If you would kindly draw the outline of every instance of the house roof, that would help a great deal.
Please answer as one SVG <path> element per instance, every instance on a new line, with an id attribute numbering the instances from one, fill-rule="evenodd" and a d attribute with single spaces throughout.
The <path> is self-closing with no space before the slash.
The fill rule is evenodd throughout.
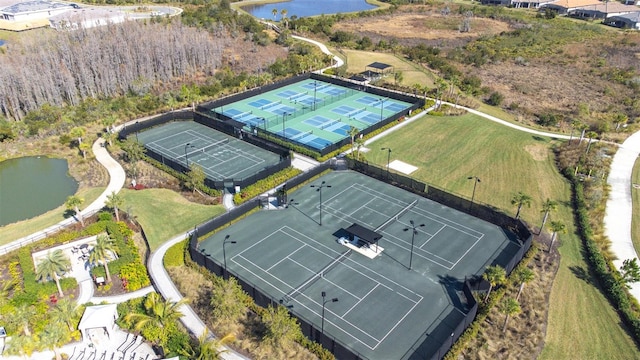
<path id="1" fill-rule="evenodd" d="M 1 13 L 16 14 L 34 12 L 47 10 L 68 8 L 72 10 L 72 6 L 68 4 L 50 1 L 44 0 L 33 0 L 35 1 L 30 1 L 18 3 L 4 8 L 0 10 Z"/>
<path id="2" fill-rule="evenodd" d="M 601 3 L 594 5 L 581 7 L 582 10 L 591 10 L 600 12 L 605 13 L 618 13 L 629 12 L 627 13 L 635 12 L 640 10 L 637 6 L 631 5 L 625 5 L 621 3 L 611 1 L 607 3 L 609 4 Z"/>
<path id="3" fill-rule="evenodd" d="M 361 225 L 355 223 L 348 227 L 345 231 L 356 236 L 365 241 L 371 243 L 376 243 L 382 236 L 382 235 Z"/>
<path id="4" fill-rule="evenodd" d="M 565 8 L 570 9 L 593 5 L 601 4 L 602 3 L 598 0 L 559 0 L 549 4 L 547 5 L 552 6 L 556 6 Z"/>
<path id="5" fill-rule="evenodd" d="M 50 17 L 50 20 L 55 21 L 65 20 L 72 21 L 90 20 L 101 19 L 109 19 L 121 17 L 125 16 L 124 12 L 117 10 L 111 10 L 100 8 L 84 8 L 82 9 L 76 9 L 56 15 Z"/>
<path id="6" fill-rule="evenodd" d="M 117 308 L 117 304 L 107 304 L 109 305 L 90 306 L 86 308 L 78 326 L 79 330 L 86 329 L 97 328 L 101 327 L 112 328 L 116 318 L 118 317 Z"/>
<path id="7" fill-rule="evenodd" d="M 607 18 L 608 21 L 619 19 L 627 20 L 633 22 L 637 23 L 640 22 L 640 11 L 639 11 L 637 12 L 636 12 L 614 16 Z"/>

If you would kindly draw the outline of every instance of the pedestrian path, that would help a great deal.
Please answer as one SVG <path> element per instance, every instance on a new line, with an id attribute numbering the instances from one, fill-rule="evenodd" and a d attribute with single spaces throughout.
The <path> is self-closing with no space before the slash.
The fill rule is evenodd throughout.
<path id="1" fill-rule="evenodd" d="M 625 259 L 638 259 L 637 253 L 632 241 L 631 230 L 633 213 L 632 208 L 632 191 L 640 191 L 632 186 L 632 172 L 634 164 L 640 154 L 640 132 L 636 132 L 625 141 L 614 155 L 607 181 L 610 187 L 609 197 L 607 202 L 604 220 L 605 234 L 611 242 L 611 249 L 616 258 L 614 264 L 619 268 Z M 640 301 L 640 283 L 633 283 L 630 290 L 631 294 Z"/>

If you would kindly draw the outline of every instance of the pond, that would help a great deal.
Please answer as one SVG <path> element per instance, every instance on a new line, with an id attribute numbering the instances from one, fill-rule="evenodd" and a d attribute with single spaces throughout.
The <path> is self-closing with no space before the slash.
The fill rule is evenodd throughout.
<path id="1" fill-rule="evenodd" d="M 68 196 L 74 194 L 78 188 L 78 184 L 68 173 L 68 165 L 66 160 L 41 157 L 24 157 L 0 162 L 0 226 L 35 217 L 64 204 Z"/>
<path id="2" fill-rule="evenodd" d="M 326 15 L 340 13 L 357 12 L 376 8 L 376 6 L 368 4 L 365 0 L 291 0 L 292 1 L 264 4 L 243 6 L 242 9 L 248 12 L 252 15 L 258 18 L 262 18 L 272 20 L 274 19 L 273 9 L 277 9 L 278 12 L 274 20 L 280 21 L 281 19 L 281 11 L 284 9 L 288 10 L 286 16 L 289 18 L 294 15 L 298 17 L 305 17 L 326 14 Z"/>

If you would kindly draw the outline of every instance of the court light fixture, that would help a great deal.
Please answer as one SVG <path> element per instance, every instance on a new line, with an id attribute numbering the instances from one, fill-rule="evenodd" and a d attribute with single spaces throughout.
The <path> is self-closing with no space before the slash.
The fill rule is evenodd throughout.
<path id="1" fill-rule="evenodd" d="M 238 242 L 230 240 L 229 241 L 230 235 L 226 235 L 223 241 L 223 257 L 224 265 L 223 274 L 223 278 L 226 278 L 227 276 L 227 270 L 226 255 L 225 246 L 227 243 L 231 244 L 235 244 Z"/>
<path id="2" fill-rule="evenodd" d="M 338 302 L 339 300 L 338 298 L 334 298 L 327 300 L 325 300 L 326 294 L 325 290 L 321 292 L 322 300 L 322 314 L 321 319 L 322 317 L 321 324 L 321 335 L 325 334 L 324 333 L 324 329 L 325 311 L 325 305 L 330 302 Z"/>
<path id="3" fill-rule="evenodd" d="M 310 185 L 311 188 L 314 188 L 318 189 L 316 190 L 319 194 L 319 212 L 320 210 L 319 219 L 319 225 L 322 226 L 322 189 L 325 188 L 331 188 L 331 185 L 326 184 L 326 182 L 322 181 L 320 185 Z"/>
<path id="4" fill-rule="evenodd" d="M 389 179 L 390 175 L 390 157 L 392 150 L 390 147 L 385 147 L 381 148 L 382 151 L 386 150 L 388 152 L 387 161 L 387 179 Z"/>
<path id="5" fill-rule="evenodd" d="M 471 202 L 469 208 L 470 209 L 471 209 L 474 203 L 474 201 L 476 189 L 477 184 L 481 182 L 481 180 L 476 176 L 470 176 L 469 175 L 468 180 L 474 180 L 473 192 L 472 193 Z"/>
<path id="6" fill-rule="evenodd" d="M 413 220 L 410 220 L 410 227 L 404 228 L 403 231 L 407 231 L 411 230 L 412 232 L 411 245 L 411 249 L 409 266 L 409 270 L 413 269 L 412 268 L 412 261 L 414 246 L 414 240 L 415 236 L 418 232 L 417 228 L 422 227 L 426 226 L 425 225 L 424 223 L 418 225 L 417 226 Z"/>
<path id="7" fill-rule="evenodd" d="M 186 168 L 188 172 L 189 167 L 189 163 L 188 158 L 187 148 L 194 148 L 196 147 L 190 144 L 191 143 L 186 143 L 184 149 L 185 156 Z"/>

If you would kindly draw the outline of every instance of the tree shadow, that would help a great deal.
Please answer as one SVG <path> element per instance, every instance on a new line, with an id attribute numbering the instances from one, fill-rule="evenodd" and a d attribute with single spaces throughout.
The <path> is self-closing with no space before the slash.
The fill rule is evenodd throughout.
<path id="1" fill-rule="evenodd" d="M 569 268 L 570 270 L 577 278 L 582 280 L 589 284 L 592 284 L 591 276 L 587 270 L 581 266 L 570 266 Z"/>
<path id="2" fill-rule="evenodd" d="M 538 141 L 546 141 L 546 139 L 540 136 L 534 135 L 532 137 L 533 140 Z"/>
<path id="3" fill-rule="evenodd" d="M 73 217 L 74 219 L 75 217 L 75 211 L 72 209 L 68 209 L 64 211 L 63 216 L 65 219 Z"/>

